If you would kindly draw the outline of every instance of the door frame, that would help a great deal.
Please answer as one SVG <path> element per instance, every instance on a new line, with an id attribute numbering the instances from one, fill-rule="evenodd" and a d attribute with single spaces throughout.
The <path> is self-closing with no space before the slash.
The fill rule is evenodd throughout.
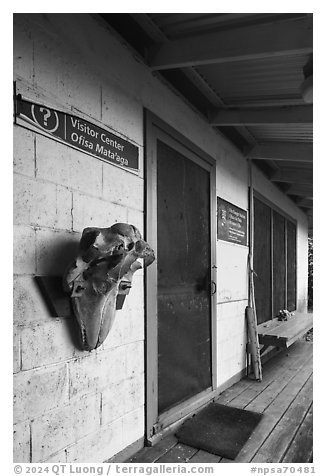
<path id="1" fill-rule="evenodd" d="M 145 322 L 146 388 L 146 440 L 150 443 L 157 438 L 158 434 L 168 427 L 214 398 L 217 393 L 217 290 L 211 297 L 211 376 L 212 386 L 204 391 L 179 404 L 158 416 L 158 366 L 157 291 L 157 260 L 145 270 Z M 211 231 L 210 235 L 211 247 L 211 281 L 217 283 L 216 250 L 217 214 L 216 175 L 216 161 L 206 153 L 154 114 L 145 109 L 145 144 L 144 161 L 145 183 L 145 233 L 146 239 L 157 254 L 157 139 L 161 139 L 165 143 L 192 160 L 210 173 L 210 211 Z"/>

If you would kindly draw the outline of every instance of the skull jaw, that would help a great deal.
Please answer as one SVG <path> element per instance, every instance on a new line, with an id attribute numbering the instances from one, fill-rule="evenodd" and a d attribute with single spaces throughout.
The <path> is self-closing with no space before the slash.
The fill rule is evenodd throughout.
<path id="1" fill-rule="evenodd" d="M 116 311 L 116 299 L 118 291 L 118 284 L 114 284 L 109 292 L 104 295 L 97 295 L 87 290 L 82 296 L 78 297 L 72 298 L 73 309 L 81 332 L 81 343 L 84 350 L 91 351 L 99 347 L 105 340 L 114 322 Z"/>

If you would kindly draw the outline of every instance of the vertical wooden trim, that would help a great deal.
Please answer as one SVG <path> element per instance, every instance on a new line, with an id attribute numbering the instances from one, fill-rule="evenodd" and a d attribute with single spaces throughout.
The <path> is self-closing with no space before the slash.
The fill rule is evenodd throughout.
<path id="1" fill-rule="evenodd" d="M 146 437 L 149 438 L 153 435 L 153 427 L 157 420 L 158 416 L 158 410 L 157 406 L 158 396 L 158 387 L 157 378 L 158 372 L 157 359 L 158 351 L 157 328 L 157 259 L 151 266 L 146 268 L 145 277 L 145 304 L 146 336 Z M 152 122 L 146 119 L 145 154 L 146 200 L 145 219 L 146 239 L 152 246 L 157 258 L 157 189 L 156 142 Z"/>
<path id="2" fill-rule="evenodd" d="M 249 186 L 249 282 L 248 305 L 253 308 L 255 307 L 254 296 L 254 277 L 253 273 L 254 267 L 253 268 L 254 262 L 254 195 L 253 190 L 252 167 L 252 163 L 251 159 L 248 159 Z"/>
<path id="3" fill-rule="evenodd" d="M 218 366 L 218 357 L 217 346 L 218 338 L 217 334 L 218 330 L 217 321 L 217 297 L 218 293 L 217 270 L 217 204 L 216 181 L 216 165 L 212 165 L 210 172 L 210 203 L 211 225 L 210 223 L 211 231 L 211 280 L 215 282 L 216 288 L 216 292 L 211 297 L 211 331 L 212 365 L 212 384 L 213 390 L 217 390 L 218 374 L 217 376 Z"/>
<path id="4" fill-rule="evenodd" d="M 251 223 L 250 225 L 252 213 L 250 199 L 251 192 L 250 187 L 250 180 L 249 176 L 250 172 L 250 166 L 248 161 L 248 179 L 249 177 L 248 183 L 249 181 L 248 188 L 248 239 L 248 258 L 247 262 L 248 282 L 247 294 L 248 298 L 248 306 L 250 303 L 250 261 L 249 263 L 250 256 L 251 231 Z"/>
<path id="5" fill-rule="evenodd" d="M 288 228 L 288 222 L 285 218 L 284 222 L 285 224 L 284 229 L 285 227 L 285 234 L 284 232 L 285 238 L 284 236 L 285 246 L 285 287 L 284 285 L 285 291 L 285 301 L 284 299 L 285 304 L 284 309 L 288 309 L 288 257 L 287 250 L 288 242 L 287 244 Z"/>
<path id="6" fill-rule="evenodd" d="M 298 252 L 297 245 L 298 239 L 297 241 L 298 228 L 296 224 L 295 231 L 295 308 L 296 310 L 298 306 L 297 297 L 297 282 L 298 264 Z M 307 248 L 307 253 L 309 254 L 309 250 Z M 308 255 L 308 260 L 309 258 L 309 256 Z M 308 295 L 307 298 L 308 300 Z"/>
<path id="7" fill-rule="evenodd" d="M 248 160 L 248 194 L 247 199 L 248 197 L 248 246 L 247 269 L 247 281 L 248 283 L 247 288 L 247 292 L 248 306 L 250 305 L 251 299 L 251 291 L 250 287 L 251 285 L 250 256 L 251 230 L 251 219 L 252 213 L 250 199 L 251 195 L 250 178 L 250 163 Z M 246 324 L 246 376 L 250 375 L 251 367 L 251 355 L 249 349 L 249 332 L 247 322 Z M 255 200 L 255 195 L 254 198 Z"/>
<path id="8" fill-rule="evenodd" d="M 254 196 L 253 189 L 252 166 L 252 162 L 250 158 L 248 162 L 249 170 L 249 206 L 250 216 L 249 221 L 250 231 L 249 254 L 249 300 L 248 305 L 246 308 L 246 319 L 249 338 L 249 346 L 250 350 L 252 367 L 256 380 L 261 381 L 262 379 L 262 372 L 259 343 L 257 329 L 257 319 L 255 297 L 254 274 L 254 270 L 253 266 L 254 260 Z"/>
<path id="9" fill-rule="evenodd" d="M 273 209 L 270 209 L 271 230 L 271 289 L 270 287 L 271 293 L 271 304 L 272 318 L 274 318 L 274 269 L 273 271 L 274 263 L 274 255 L 273 251 L 274 243 L 273 231 L 274 227 L 273 212 L 274 214 Z"/>

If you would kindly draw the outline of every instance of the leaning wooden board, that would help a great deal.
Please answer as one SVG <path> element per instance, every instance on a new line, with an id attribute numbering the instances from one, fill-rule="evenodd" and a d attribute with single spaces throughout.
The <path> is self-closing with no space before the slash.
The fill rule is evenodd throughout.
<path id="1" fill-rule="evenodd" d="M 313 313 L 301 313 L 295 312 L 295 315 L 290 317 L 288 321 L 278 321 L 276 318 L 258 325 L 258 335 L 260 344 L 281 347 L 287 348 L 288 347 L 312 328 L 313 328 Z"/>

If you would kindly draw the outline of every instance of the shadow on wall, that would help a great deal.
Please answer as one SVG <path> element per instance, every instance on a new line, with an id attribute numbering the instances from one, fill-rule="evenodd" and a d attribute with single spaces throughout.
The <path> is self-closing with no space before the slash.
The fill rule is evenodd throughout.
<path id="1" fill-rule="evenodd" d="M 76 257 L 79 247 L 80 234 L 75 234 L 72 240 L 69 236 L 69 241 L 64 237 L 57 235 L 54 240 L 48 241 L 40 247 L 40 261 L 39 272 L 36 278 L 42 297 L 46 303 L 52 318 L 61 318 L 64 322 L 68 332 L 71 341 L 74 347 L 79 350 L 84 350 L 82 344 L 79 327 L 73 312 L 69 296 L 63 289 L 62 278 L 67 267 L 71 266 L 71 262 Z"/>
<path id="2" fill-rule="evenodd" d="M 58 231 L 41 232 L 37 241 L 37 251 L 38 255 L 37 262 L 37 275 L 46 276 L 58 276 L 62 277 L 66 269 L 78 252 L 80 237 L 80 233 L 75 233 L 63 234 Z"/>

